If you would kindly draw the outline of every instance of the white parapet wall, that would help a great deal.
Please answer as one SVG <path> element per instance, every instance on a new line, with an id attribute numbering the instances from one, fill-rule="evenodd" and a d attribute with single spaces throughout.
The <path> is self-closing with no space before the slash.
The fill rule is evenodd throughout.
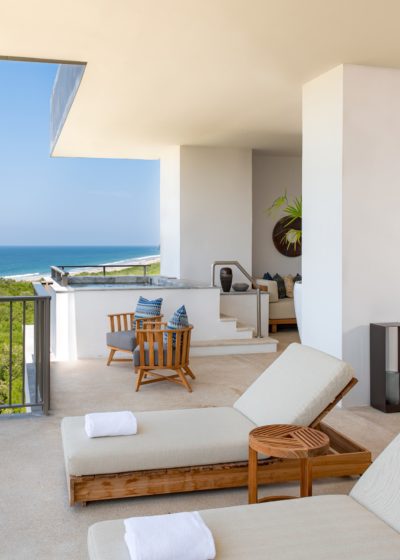
<path id="1" fill-rule="evenodd" d="M 48 288 L 52 298 L 51 304 L 52 324 L 52 351 L 56 360 L 72 360 L 82 358 L 95 358 L 107 356 L 106 334 L 109 330 L 108 313 L 133 312 L 140 295 L 149 299 L 163 298 L 162 312 L 166 321 L 177 308 L 184 304 L 187 310 L 190 322 L 195 326 L 192 335 L 192 341 L 215 340 L 225 340 L 240 336 L 236 331 L 236 325 L 220 320 L 220 288 L 205 287 L 189 288 L 144 287 L 104 286 L 89 285 L 85 286 L 71 286 L 63 287 L 55 283 Z"/>

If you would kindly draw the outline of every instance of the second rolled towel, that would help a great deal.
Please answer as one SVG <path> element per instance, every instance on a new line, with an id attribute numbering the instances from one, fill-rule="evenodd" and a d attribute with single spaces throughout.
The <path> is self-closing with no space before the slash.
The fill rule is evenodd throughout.
<path id="1" fill-rule="evenodd" d="M 215 545 L 212 533 L 203 520 L 198 512 L 186 512 L 173 514 L 124 519 L 125 531 L 125 541 L 128 548 L 131 560 L 213 560 L 216 555 Z"/>
<path id="2" fill-rule="evenodd" d="M 85 430 L 88 437 L 92 438 L 110 436 L 125 436 L 137 434 L 137 419 L 131 411 L 120 411 L 118 412 L 93 413 L 85 415 Z"/>

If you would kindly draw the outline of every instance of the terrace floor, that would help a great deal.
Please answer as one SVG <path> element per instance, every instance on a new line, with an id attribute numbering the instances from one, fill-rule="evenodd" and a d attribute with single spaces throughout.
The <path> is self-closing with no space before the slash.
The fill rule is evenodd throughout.
<path id="1" fill-rule="evenodd" d="M 0 418 L 1 467 L 0 472 L 0 515 L 3 537 L 0 544 L 0 558 L 16 560 L 37 559 L 82 560 L 87 558 L 86 536 L 88 527 L 95 522 L 115 518 L 244 504 L 248 501 L 246 489 L 205 492 L 167 496 L 129 499 L 90 504 L 85 508 L 79 507 L 71 508 L 68 504 L 59 426 L 62 417 L 68 415 L 80 415 L 87 412 L 131 409 L 136 411 L 218 405 L 230 405 L 296 336 L 292 330 L 276 335 L 280 342 L 278 353 L 193 358 L 191 362 L 197 377 L 191 394 L 172 384 L 159 384 L 143 387 L 138 394 L 133 391 L 133 373 L 128 364 L 120 364 L 107 368 L 104 362 L 95 359 L 52 364 L 52 411 L 50 417 L 22 418 Z M 328 423 L 369 448 L 376 454 L 400 431 L 400 414 L 385 415 L 373 409 L 367 407 L 348 410 L 336 409 L 328 416 Z M 314 483 L 314 493 L 347 493 L 355 481 L 348 478 Z M 288 490 L 297 491 L 297 485 L 281 485 L 279 494 Z M 276 494 L 276 489 L 270 487 L 267 493 Z"/>

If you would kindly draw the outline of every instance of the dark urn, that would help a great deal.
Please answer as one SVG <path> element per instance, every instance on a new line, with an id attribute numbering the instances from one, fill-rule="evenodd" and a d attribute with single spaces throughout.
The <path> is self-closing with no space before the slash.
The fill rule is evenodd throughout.
<path id="1" fill-rule="evenodd" d="M 232 269 L 227 267 L 225 267 L 220 269 L 220 280 L 222 289 L 224 292 L 228 292 L 231 290 L 232 280 Z"/>

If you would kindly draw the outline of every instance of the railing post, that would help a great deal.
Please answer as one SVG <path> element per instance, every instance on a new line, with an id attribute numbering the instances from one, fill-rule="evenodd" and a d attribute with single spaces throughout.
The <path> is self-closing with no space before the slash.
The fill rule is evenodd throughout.
<path id="1" fill-rule="evenodd" d="M 48 415 L 50 407 L 50 297 L 43 297 L 35 300 L 34 338 L 35 366 L 35 402 L 41 402 L 42 410 L 45 415 Z"/>
<path id="2" fill-rule="evenodd" d="M 50 298 L 45 298 L 42 300 L 43 304 L 43 321 L 42 344 L 42 365 L 43 387 L 43 414 L 48 415 L 50 407 L 50 388 L 51 390 L 50 381 Z"/>
<path id="3" fill-rule="evenodd" d="M 256 337 L 258 338 L 262 338 L 261 329 L 261 298 L 260 289 L 258 286 L 257 291 L 257 324 Z"/>
<path id="4" fill-rule="evenodd" d="M 238 261 L 233 260 L 231 261 L 213 261 L 211 268 L 211 286 L 215 288 L 215 269 L 217 265 L 227 265 L 236 266 L 242 273 L 251 283 L 252 287 L 257 286 L 255 279 L 250 275 Z M 260 288 L 256 287 L 256 306 L 257 304 L 256 313 L 256 338 L 262 338 L 261 329 L 261 301 Z"/>

